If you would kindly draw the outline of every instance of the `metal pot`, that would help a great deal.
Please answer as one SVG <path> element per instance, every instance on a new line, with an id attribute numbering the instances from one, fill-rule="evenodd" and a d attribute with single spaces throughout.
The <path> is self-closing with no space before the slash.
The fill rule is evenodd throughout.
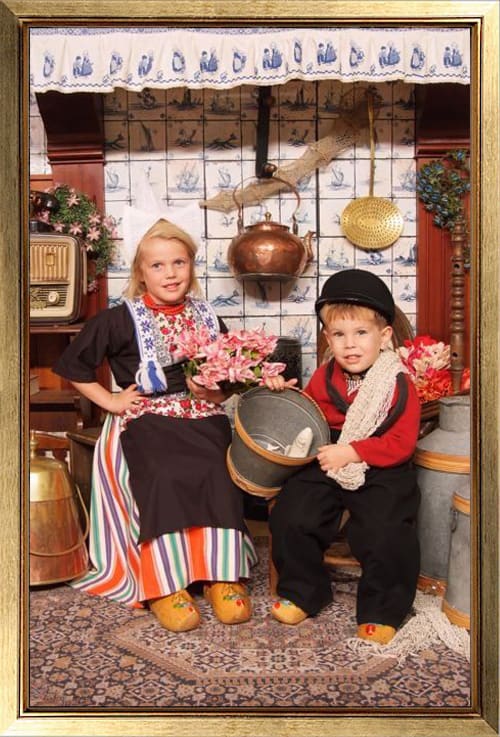
<path id="1" fill-rule="evenodd" d="M 297 235 L 298 229 L 296 213 L 300 203 L 300 197 L 294 187 L 298 203 L 292 216 L 293 232 L 286 226 L 271 220 L 271 214 L 267 212 L 264 220 L 251 226 L 243 227 L 243 205 L 238 203 L 239 212 L 238 223 L 238 235 L 231 241 L 227 255 L 229 265 L 235 277 L 244 280 L 272 280 L 285 281 L 301 276 L 308 262 L 313 258 L 312 245 L 313 231 L 308 231 L 302 239 Z"/>
<path id="2" fill-rule="evenodd" d="M 30 441 L 30 463 L 29 476 L 30 508 L 30 547 L 29 551 L 30 565 L 30 585 L 44 585 L 68 581 L 80 576 L 88 570 L 88 554 L 85 542 L 89 529 L 89 518 L 80 493 L 69 474 L 67 466 L 64 462 L 46 457 L 36 456 L 37 437 L 32 431 Z M 85 530 L 82 532 L 76 501 L 77 494 L 85 520 Z"/>

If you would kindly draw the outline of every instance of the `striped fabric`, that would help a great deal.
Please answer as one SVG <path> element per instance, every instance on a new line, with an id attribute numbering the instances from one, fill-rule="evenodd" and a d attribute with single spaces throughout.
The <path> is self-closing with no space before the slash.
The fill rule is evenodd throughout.
<path id="1" fill-rule="evenodd" d="M 96 595 L 100 595 L 131 606 L 142 607 L 145 600 L 170 594 L 198 580 L 236 581 L 250 576 L 250 568 L 258 561 L 251 538 L 238 530 L 198 527 L 166 534 L 139 545 L 139 514 L 130 489 L 128 469 L 120 441 L 120 419 L 115 415 L 108 414 L 96 445 L 94 457 L 91 506 L 90 557 L 94 569 L 70 584 L 75 588 Z"/>

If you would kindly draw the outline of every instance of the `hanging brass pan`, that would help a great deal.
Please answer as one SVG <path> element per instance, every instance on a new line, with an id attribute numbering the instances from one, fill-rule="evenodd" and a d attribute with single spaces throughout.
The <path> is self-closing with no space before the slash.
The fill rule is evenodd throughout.
<path id="1" fill-rule="evenodd" d="M 346 238 L 355 245 L 368 250 L 376 250 L 385 248 L 393 244 L 401 234 L 403 229 L 403 218 L 399 209 L 389 199 L 373 196 L 375 163 L 373 96 L 368 94 L 368 107 L 370 142 L 370 173 L 369 196 L 357 198 L 350 203 L 341 214 L 340 222 L 342 231 Z"/>

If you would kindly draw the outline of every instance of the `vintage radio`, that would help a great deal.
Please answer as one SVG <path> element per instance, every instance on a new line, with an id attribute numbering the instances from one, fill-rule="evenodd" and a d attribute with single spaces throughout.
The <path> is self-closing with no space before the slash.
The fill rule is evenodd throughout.
<path id="1" fill-rule="evenodd" d="M 80 240 L 73 236 L 52 232 L 31 234 L 29 255 L 30 301 L 30 322 L 37 323 L 65 324 L 78 320 L 85 313 L 87 290 L 87 259 L 86 252 Z"/>

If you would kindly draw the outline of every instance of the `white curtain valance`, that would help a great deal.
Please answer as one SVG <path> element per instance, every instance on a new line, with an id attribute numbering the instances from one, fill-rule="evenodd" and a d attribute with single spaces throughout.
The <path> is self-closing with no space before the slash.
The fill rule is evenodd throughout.
<path id="1" fill-rule="evenodd" d="M 138 92 L 146 87 L 162 89 L 177 87 L 226 89 L 244 84 L 264 86 L 282 84 L 293 79 L 309 80 L 335 79 L 345 82 L 364 81 L 379 82 L 401 80 L 408 83 L 434 83 L 453 82 L 465 84 L 470 83 L 470 33 L 468 28 L 438 28 L 420 27 L 398 28 L 231 28 L 189 29 L 185 28 L 50 27 L 30 29 L 30 77 L 32 92 L 41 93 L 48 91 L 108 93 L 119 87 Z"/>

